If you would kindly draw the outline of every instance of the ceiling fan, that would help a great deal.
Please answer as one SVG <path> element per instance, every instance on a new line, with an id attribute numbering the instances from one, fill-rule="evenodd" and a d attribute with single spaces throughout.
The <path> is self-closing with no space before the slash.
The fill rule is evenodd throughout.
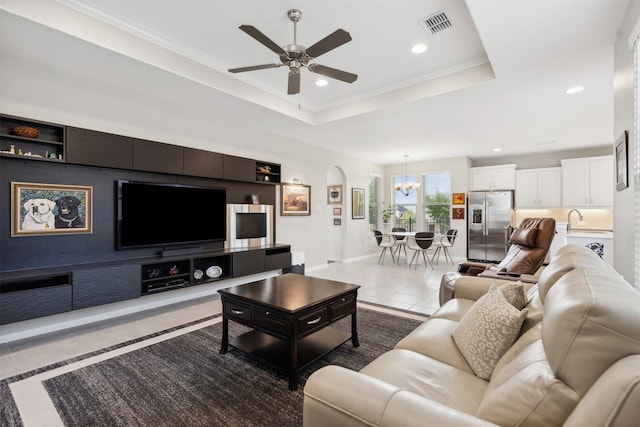
<path id="1" fill-rule="evenodd" d="M 322 65 L 309 62 L 323 54 L 340 46 L 352 40 L 349 33 L 340 28 L 308 48 L 297 44 L 297 22 L 302 18 L 302 12 L 297 9 L 290 9 L 287 14 L 289 18 L 294 24 L 294 43 L 280 47 L 256 28 L 250 25 L 240 25 L 240 29 L 274 52 L 279 55 L 281 63 L 259 65 L 229 69 L 230 73 L 236 73 L 280 67 L 284 65 L 289 66 L 288 95 L 298 94 L 300 90 L 300 69 L 305 67 L 310 71 L 328 77 L 350 83 L 354 82 L 359 77 L 355 74 Z"/>

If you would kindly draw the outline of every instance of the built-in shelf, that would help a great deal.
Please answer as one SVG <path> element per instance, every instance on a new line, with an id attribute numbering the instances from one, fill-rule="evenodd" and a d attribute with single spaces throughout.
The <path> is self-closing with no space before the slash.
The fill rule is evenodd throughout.
<path id="1" fill-rule="evenodd" d="M 280 175 L 281 171 L 281 167 L 279 164 L 262 162 L 256 162 L 256 181 L 258 182 L 274 184 L 279 184 L 281 181 Z"/>
<path id="2" fill-rule="evenodd" d="M 7 115 L 0 115 L 0 156 L 21 158 L 32 160 L 40 160 L 64 162 L 65 152 L 65 127 L 61 125 L 45 122 L 29 120 Z M 40 133 L 34 137 L 29 137 L 17 135 L 15 129 L 18 127 L 26 127 L 35 129 Z"/>

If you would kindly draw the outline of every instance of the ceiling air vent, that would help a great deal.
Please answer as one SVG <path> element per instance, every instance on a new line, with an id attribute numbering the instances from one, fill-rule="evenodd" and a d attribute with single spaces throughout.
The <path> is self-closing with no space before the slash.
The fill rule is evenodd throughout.
<path id="1" fill-rule="evenodd" d="M 427 32 L 433 35 L 438 33 L 451 27 L 452 24 L 448 17 L 443 10 L 439 12 L 434 14 L 421 20 L 420 19 L 420 24 L 424 27 Z"/>

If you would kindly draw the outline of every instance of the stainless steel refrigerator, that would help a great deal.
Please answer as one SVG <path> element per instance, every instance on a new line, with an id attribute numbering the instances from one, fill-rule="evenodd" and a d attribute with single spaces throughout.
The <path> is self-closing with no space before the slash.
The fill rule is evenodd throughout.
<path id="1" fill-rule="evenodd" d="M 485 262 L 499 262 L 505 257 L 507 247 L 506 243 L 514 201 L 513 191 L 496 191 L 494 192 L 470 192 L 467 201 L 468 205 L 467 256 L 469 260 Z"/>

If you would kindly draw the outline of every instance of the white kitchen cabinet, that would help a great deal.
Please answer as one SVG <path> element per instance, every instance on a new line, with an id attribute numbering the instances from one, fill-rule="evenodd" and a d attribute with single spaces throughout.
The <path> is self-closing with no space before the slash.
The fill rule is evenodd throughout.
<path id="1" fill-rule="evenodd" d="M 510 165 L 505 165 L 470 168 L 470 175 L 471 179 L 470 186 L 471 191 L 515 190 L 515 164 L 508 164 Z"/>
<path id="2" fill-rule="evenodd" d="M 516 208 L 522 209 L 527 208 L 532 209 L 545 208 L 560 208 L 562 204 L 562 170 L 559 166 L 554 168 L 549 168 L 520 170 L 516 171 L 516 181 L 515 202 Z"/>
<path id="3" fill-rule="evenodd" d="M 599 156 L 586 158 L 561 160 L 562 168 L 562 206 L 566 208 L 588 207 L 597 208 L 609 208 L 613 206 L 614 182 L 613 156 Z"/>

